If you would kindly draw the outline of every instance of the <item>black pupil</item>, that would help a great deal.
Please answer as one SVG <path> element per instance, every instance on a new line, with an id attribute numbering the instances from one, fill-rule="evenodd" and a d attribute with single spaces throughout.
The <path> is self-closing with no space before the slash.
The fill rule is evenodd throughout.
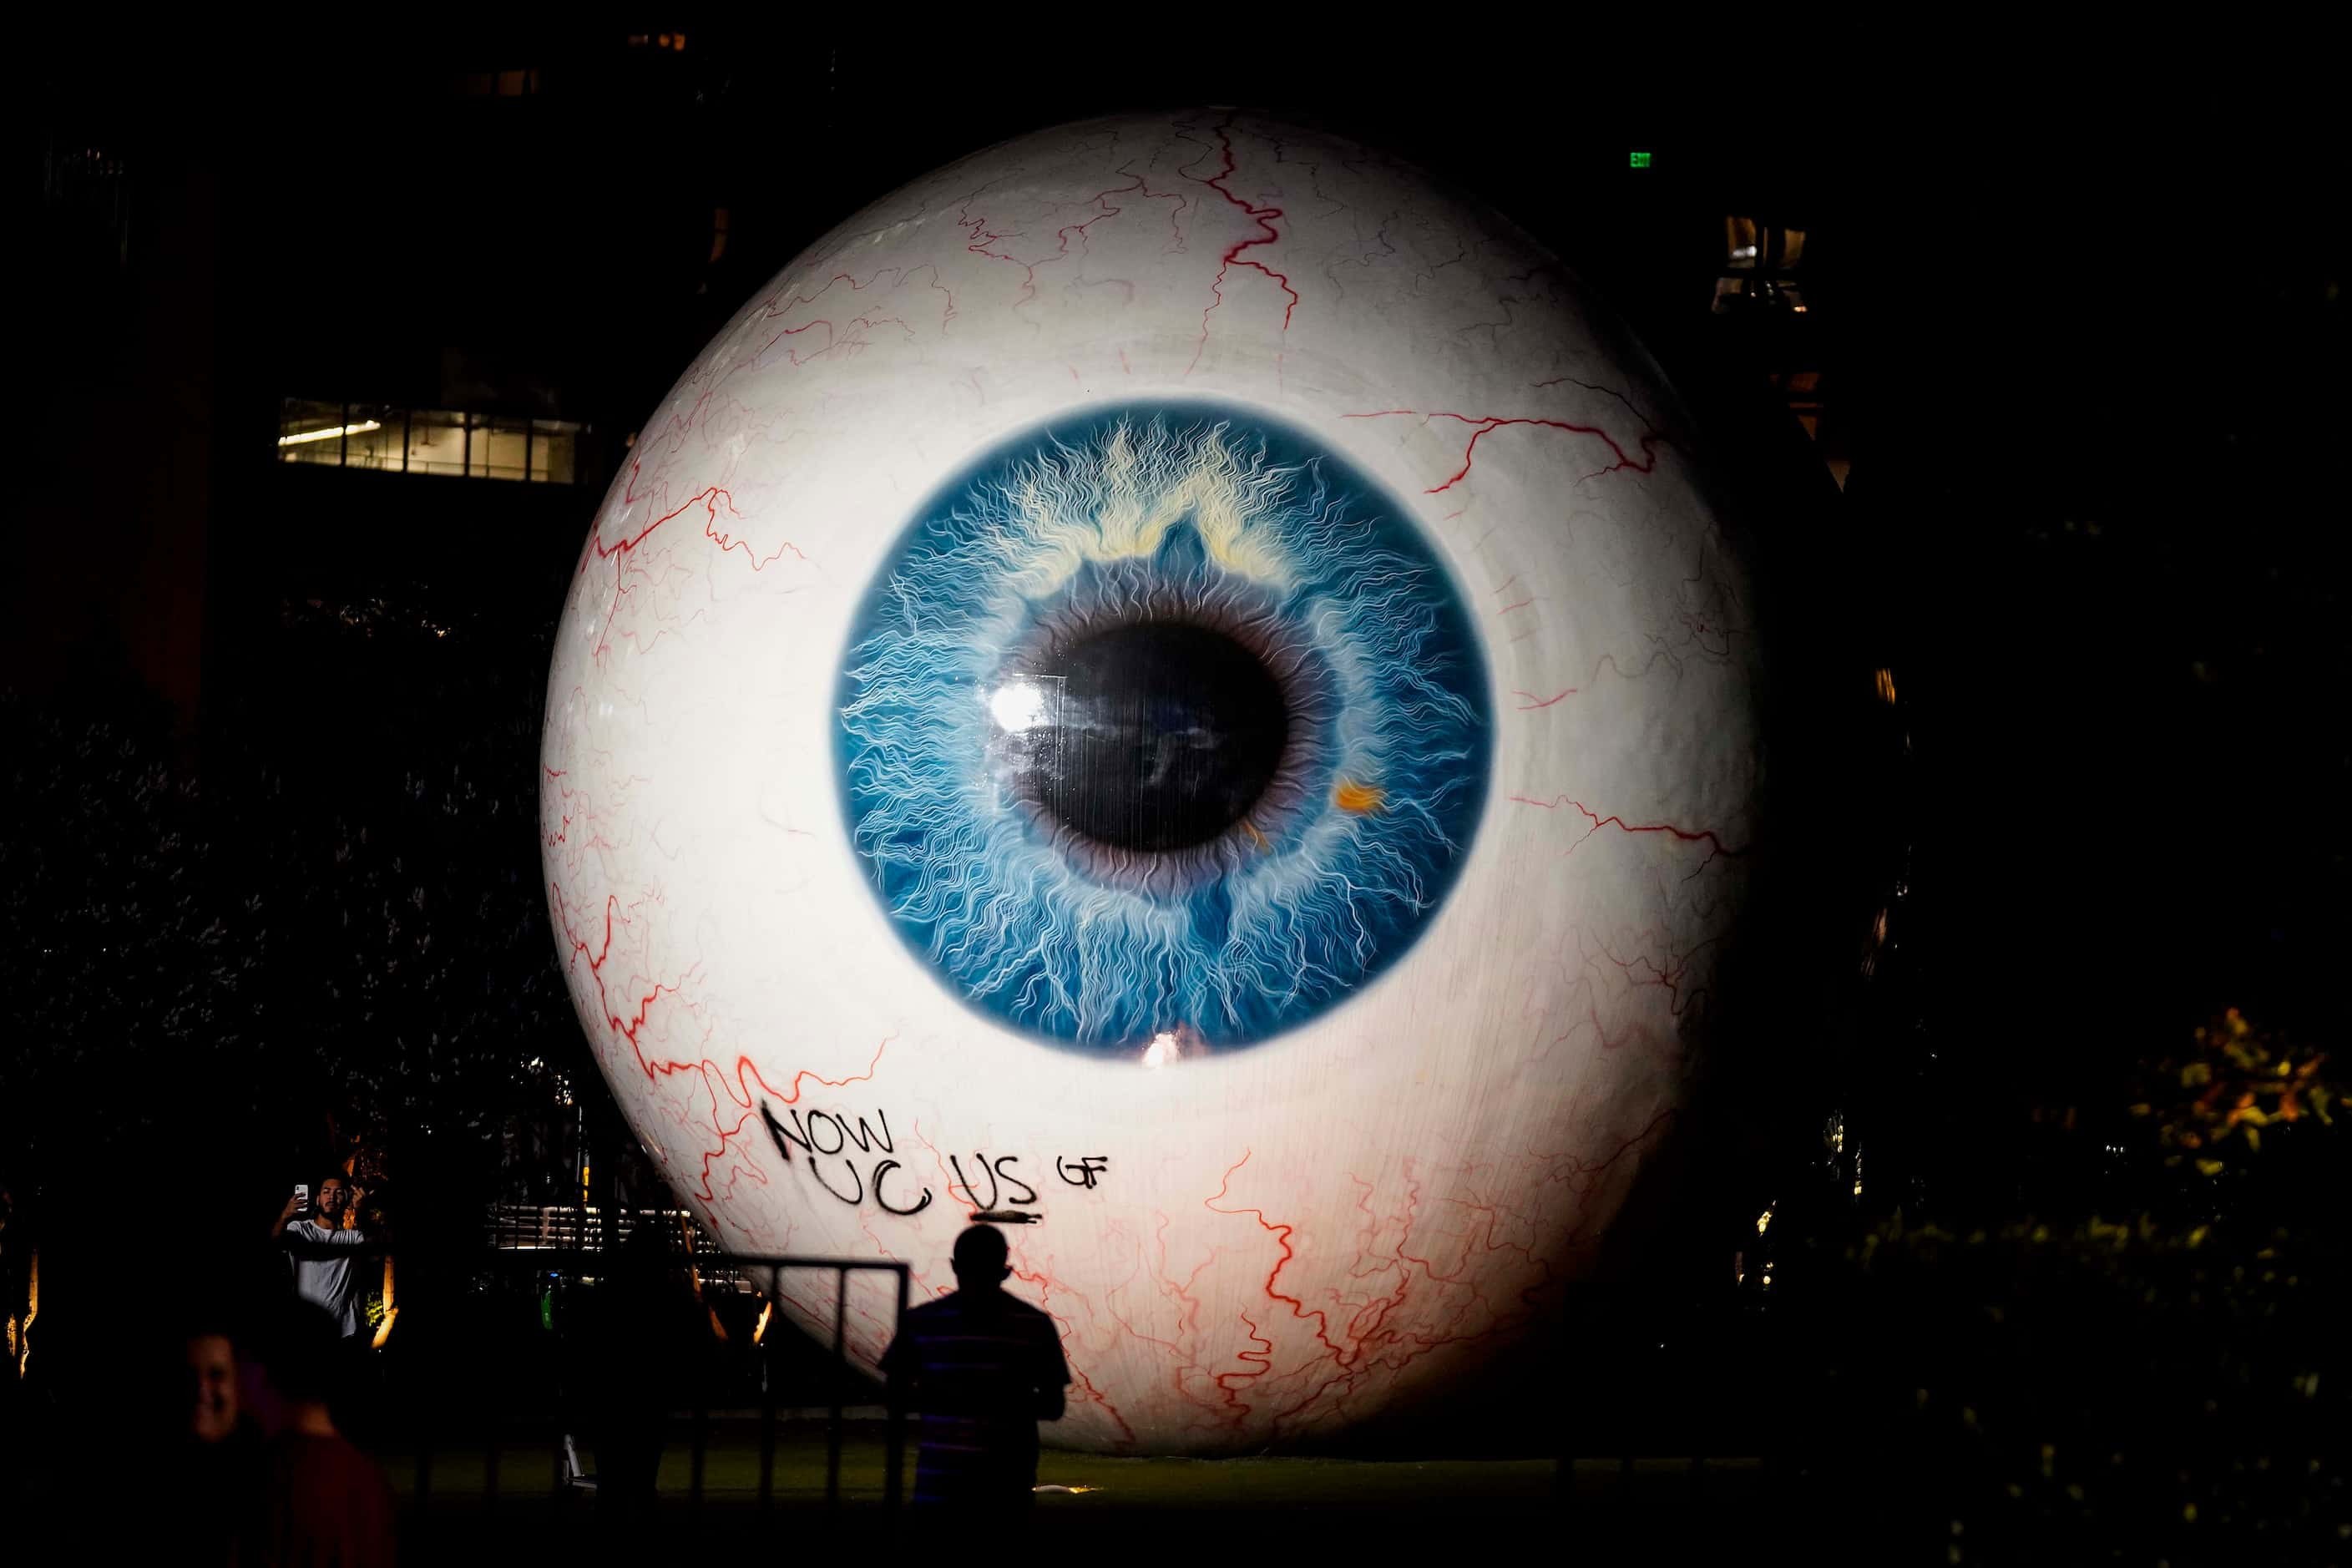
<path id="1" fill-rule="evenodd" d="M 1249 651 L 1218 632 L 1181 624 L 1148 624 L 1111 629 L 1070 646 L 1034 673 L 1042 678 L 1043 723 L 1014 750 L 1014 768 L 1024 791 L 1059 820 L 1101 843 L 1144 851 L 1173 850 L 1213 839 L 1249 813 L 1278 766 L 1287 737 L 1289 715 L 1277 681 Z"/>

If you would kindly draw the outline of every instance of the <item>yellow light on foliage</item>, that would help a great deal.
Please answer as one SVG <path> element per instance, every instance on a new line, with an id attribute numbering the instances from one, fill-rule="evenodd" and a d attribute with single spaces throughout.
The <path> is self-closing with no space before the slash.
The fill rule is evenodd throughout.
<path id="1" fill-rule="evenodd" d="M 384 1258 L 382 1291 L 383 1314 L 372 1341 L 372 1348 L 382 1349 L 393 1330 L 398 1310 L 394 1303 L 394 1261 L 389 1256 Z"/>
<path id="2" fill-rule="evenodd" d="M 17 1330 L 17 1342 L 22 1348 L 16 1356 L 18 1376 L 24 1376 L 29 1359 L 29 1331 L 37 1315 L 39 1305 L 39 1253 L 37 1247 L 30 1255 L 28 1287 L 26 1313 Z"/>

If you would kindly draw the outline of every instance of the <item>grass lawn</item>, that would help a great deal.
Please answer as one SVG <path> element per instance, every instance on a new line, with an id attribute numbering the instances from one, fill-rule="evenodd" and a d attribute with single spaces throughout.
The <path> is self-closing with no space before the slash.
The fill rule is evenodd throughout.
<path id="1" fill-rule="evenodd" d="M 1263 1457 L 1229 1458 L 1114 1458 L 1048 1449 L 1040 1458 L 1039 1483 L 1072 1489 L 1039 1493 L 1040 1510 L 1055 1515 L 1197 1510 L 1373 1510 L 1383 1512 L 1541 1508 L 1556 1503 L 1557 1464 L 1551 1458 L 1375 1460 L 1307 1457 Z M 1574 1496 L 1597 1499 L 1628 1491 L 1667 1498 L 1752 1491 L 1759 1477 L 1754 1460 L 1711 1459 L 1697 1475 L 1683 1459 L 1643 1460 L 1629 1468 L 1612 1459 L 1577 1463 Z M 427 1507 L 477 1505 L 486 1493 L 488 1454 L 480 1444 L 439 1447 L 423 1479 L 415 1454 L 389 1445 L 379 1451 L 403 1500 L 416 1502 L 419 1479 L 427 1480 Z M 702 1485 L 705 1499 L 715 1506 L 740 1505 L 756 1499 L 761 1467 L 757 1430 L 749 1423 L 714 1422 L 707 1442 Z M 774 1460 L 773 1494 L 778 1504 L 821 1503 L 825 1487 L 826 1445 L 822 1423 L 794 1423 L 779 1427 Z M 857 1509 L 877 1506 L 883 1497 L 885 1449 L 881 1433 L 871 1425 L 854 1422 L 845 1435 L 842 1465 L 843 1501 Z M 497 1488 L 501 1499 L 545 1498 L 551 1489 L 556 1459 L 551 1443 L 503 1445 L 498 1456 Z M 659 1472 L 662 1497 L 685 1503 L 694 1486 L 690 1433 L 674 1432 Z M 593 1473 L 594 1450 L 583 1443 L 581 1461 Z"/>

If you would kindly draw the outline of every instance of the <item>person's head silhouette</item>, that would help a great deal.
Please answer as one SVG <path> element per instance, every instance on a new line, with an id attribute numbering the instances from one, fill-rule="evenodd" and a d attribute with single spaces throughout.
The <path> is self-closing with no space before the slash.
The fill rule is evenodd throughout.
<path id="1" fill-rule="evenodd" d="M 972 1224 L 959 1236 L 953 1247 L 952 1266 L 961 1290 L 975 1293 L 997 1292 L 1012 1271 L 1007 1264 L 1008 1247 L 1002 1232 L 988 1224 Z"/>

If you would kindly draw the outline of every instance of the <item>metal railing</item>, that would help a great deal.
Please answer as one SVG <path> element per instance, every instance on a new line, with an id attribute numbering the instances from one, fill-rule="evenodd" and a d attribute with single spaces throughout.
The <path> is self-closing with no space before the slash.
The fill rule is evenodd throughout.
<path id="1" fill-rule="evenodd" d="M 689 1504 L 704 1505 L 714 1414 L 741 1413 L 756 1391 L 759 1457 L 755 1502 L 763 1512 L 775 1505 L 778 1423 L 791 1409 L 821 1409 L 825 1416 L 825 1509 L 836 1515 L 843 1506 L 842 1463 L 846 1424 L 853 1405 L 881 1404 L 886 1415 L 882 1507 L 898 1510 L 904 1496 L 905 1411 L 885 1390 L 872 1387 L 848 1364 L 847 1320 L 852 1276 L 882 1272 L 893 1278 L 891 1331 L 895 1334 L 909 1305 L 909 1268 L 897 1260 L 734 1254 L 722 1251 L 688 1222 L 695 1250 L 669 1253 L 668 1265 L 695 1281 L 697 1301 L 720 1328 L 716 1342 L 697 1348 L 721 1353 L 697 1370 L 685 1414 L 691 1429 Z M 534 1299 L 553 1359 L 567 1364 L 572 1349 L 557 1331 L 557 1297 L 600 1289 L 616 1272 L 616 1257 L 601 1244 L 609 1236 L 617 1245 L 637 1223 L 677 1224 L 682 1211 L 599 1212 L 577 1207 L 501 1205 L 493 1214 L 493 1249 L 477 1258 L 471 1295 L 514 1308 Z M 719 1320 L 720 1305 L 750 1306 L 737 1289 L 747 1284 L 764 1296 L 767 1314 L 778 1320 L 786 1279 L 794 1273 L 833 1276 L 833 1322 L 819 1401 L 786 1405 L 782 1396 L 788 1374 L 779 1367 L 786 1353 L 824 1342 L 777 1322 L 744 1338 L 740 1319 L 731 1332 Z M 568 1399 L 551 1393 L 522 1419 L 551 1444 L 549 1497 L 593 1489 L 595 1482 L 580 1471 Z M 434 1497 L 434 1454 L 444 1443 L 451 1402 L 424 1394 L 421 1381 L 402 1390 L 410 1404 L 415 1505 L 424 1509 Z M 494 1508 L 501 1497 L 504 1451 L 528 1446 L 513 1437 L 515 1421 L 502 1406 L 485 1420 L 480 1500 Z M 673 1430 L 681 1411 L 674 1405 L 664 1413 L 663 1430 Z M 502 1372 L 510 1370 L 506 1357 L 493 1350 L 488 1360 Z M 646 1353 L 662 1354 L 673 1347 L 653 1345 Z M 404 1334 L 424 1325 L 403 1321 Z"/>
<path id="2" fill-rule="evenodd" d="M 487 1240 L 493 1251 L 578 1255 L 609 1254 L 625 1244 L 640 1229 L 650 1226 L 662 1230 L 665 1241 L 704 1279 L 743 1285 L 747 1279 L 690 1212 L 681 1208 L 635 1208 L 593 1205 L 500 1203 L 489 1206 Z M 593 1277 L 598 1268 L 592 1258 L 582 1266 L 582 1272 Z"/>
<path id="3" fill-rule="evenodd" d="M 696 1257 L 716 1256 L 722 1250 L 686 1209 L 675 1208 L 625 1208 L 593 1205 L 500 1203 L 491 1206 L 487 1216 L 490 1247 L 500 1251 L 553 1249 L 595 1251 L 624 1243 L 642 1226 L 656 1225 L 689 1242 Z"/>

